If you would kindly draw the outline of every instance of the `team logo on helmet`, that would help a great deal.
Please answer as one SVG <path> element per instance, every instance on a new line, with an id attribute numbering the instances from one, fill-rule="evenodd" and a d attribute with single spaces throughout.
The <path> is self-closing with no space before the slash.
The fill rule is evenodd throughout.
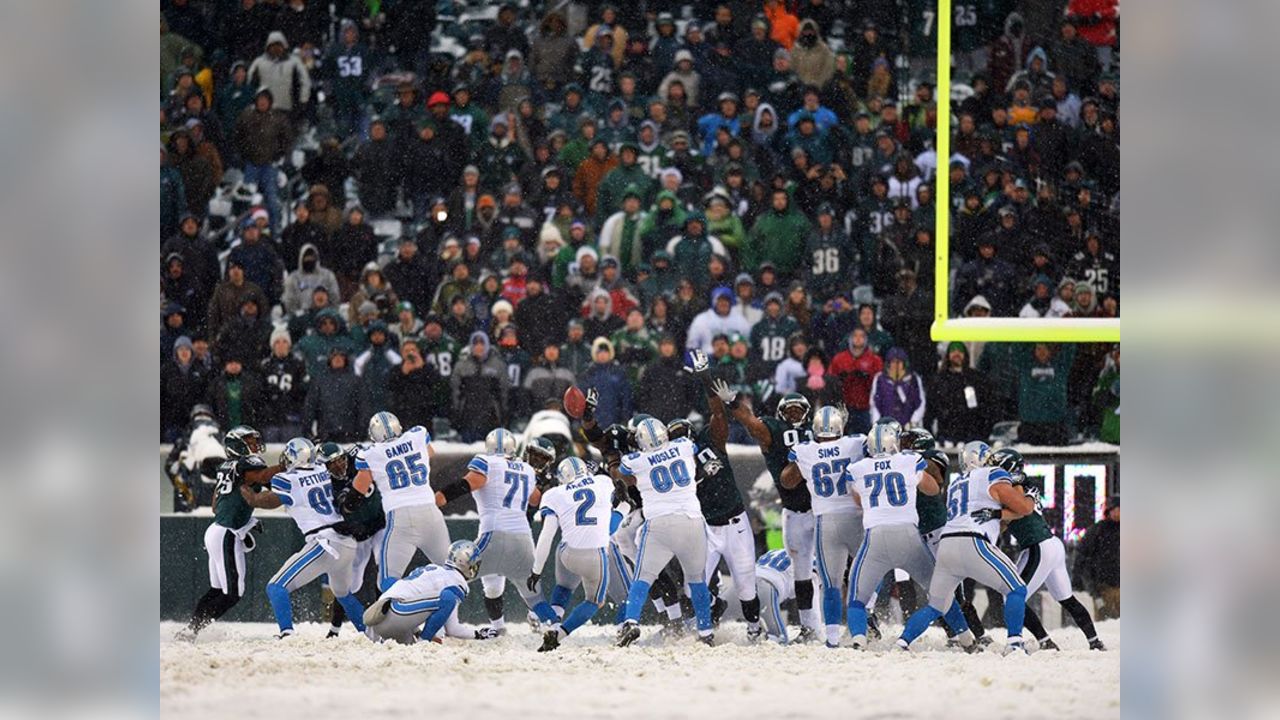
<path id="1" fill-rule="evenodd" d="M 296 437 L 287 442 L 282 454 L 285 464 L 288 469 L 310 466 L 314 463 L 316 456 L 316 446 L 309 440 L 302 437 Z"/>
<path id="2" fill-rule="evenodd" d="M 578 458 L 574 457 L 570 457 L 561 461 L 557 468 L 556 473 L 561 484 L 568 484 L 574 481 L 585 478 L 590 476 L 590 471 L 585 462 Z"/>
<path id="3" fill-rule="evenodd" d="M 965 444 L 961 453 L 961 462 L 963 469 L 967 472 L 985 465 L 992 449 L 987 443 L 980 441 L 972 441 Z"/>
<path id="4" fill-rule="evenodd" d="M 259 454 L 262 447 L 262 439 L 257 430 L 245 425 L 240 425 L 228 431 L 225 436 L 224 443 L 225 450 L 229 457 L 241 458 Z"/>
<path id="5" fill-rule="evenodd" d="M 460 572 L 467 581 L 473 580 L 479 573 L 481 562 L 476 544 L 469 540 L 458 540 L 451 544 L 448 551 L 445 565 L 454 568 Z"/>
<path id="6" fill-rule="evenodd" d="M 634 432 L 636 444 L 640 450 L 646 452 L 661 446 L 668 441 L 667 427 L 655 418 L 647 418 L 640 421 L 637 425 Z"/>

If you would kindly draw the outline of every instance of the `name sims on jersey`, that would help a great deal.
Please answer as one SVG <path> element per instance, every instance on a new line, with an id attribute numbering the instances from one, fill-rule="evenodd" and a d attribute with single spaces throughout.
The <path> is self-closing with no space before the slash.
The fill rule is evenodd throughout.
<path id="1" fill-rule="evenodd" d="M 841 452 L 840 447 L 829 447 L 827 448 L 820 448 L 818 451 L 818 457 L 821 459 L 836 457 L 840 456 Z"/>
<path id="2" fill-rule="evenodd" d="M 412 442 L 406 442 L 387 448 L 385 452 L 388 458 L 393 458 L 404 453 L 409 452 L 412 448 Z"/>

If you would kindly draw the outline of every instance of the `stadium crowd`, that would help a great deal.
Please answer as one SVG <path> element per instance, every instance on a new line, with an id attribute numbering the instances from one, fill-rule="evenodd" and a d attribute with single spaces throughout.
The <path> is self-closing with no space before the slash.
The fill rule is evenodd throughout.
<path id="1" fill-rule="evenodd" d="M 763 413 L 780 394 L 799 390 L 816 405 L 843 401 L 858 432 L 880 415 L 930 427 L 943 442 L 984 438 L 1015 420 L 1020 441 L 1043 444 L 1119 439 L 1119 346 L 933 342 L 934 186 L 943 171 L 951 185 L 952 314 L 969 316 L 1116 317 L 1119 311 L 1119 57 L 1117 0 L 985 0 L 955 4 L 951 157 L 940 172 L 934 151 L 934 5 L 917 0 L 542 2 L 496 5 L 428 1 L 163 0 L 161 23 L 161 439 L 174 440 L 196 403 L 209 403 L 224 427 L 250 422 L 278 442 L 306 430 L 324 438 L 355 440 L 377 408 L 471 442 L 498 424 L 516 428 L 574 384 L 598 389 L 603 424 L 644 411 L 666 421 L 704 403 L 682 366 L 684 348 L 703 348 Z"/>

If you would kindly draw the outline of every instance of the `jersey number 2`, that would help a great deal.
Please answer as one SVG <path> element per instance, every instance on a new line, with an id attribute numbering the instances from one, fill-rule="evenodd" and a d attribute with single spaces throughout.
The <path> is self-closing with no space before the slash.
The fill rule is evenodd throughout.
<path id="1" fill-rule="evenodd" d="M 576 523 L 579 527 L 586 526 L 592 526 L 597 524 L 597 519 L 587 515 L 590 509 L 595 505 L 596 499 L 594 492 L 588 488 L 581 488 L 574 493 L 573 500 L 580 503 L 576 513 Z"/>

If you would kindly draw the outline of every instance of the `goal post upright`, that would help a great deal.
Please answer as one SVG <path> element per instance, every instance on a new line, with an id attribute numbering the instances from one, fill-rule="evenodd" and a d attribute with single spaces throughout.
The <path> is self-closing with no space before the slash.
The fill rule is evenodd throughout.
<path id="1" fill-rule="evenodd" d="M 950 318 L 949 305 L 950 288 L 949 245 L 950 197 L 949 174 L 950 162 L 951 56 L 952 0 L 937 0 L 936 114 L 935 211 L 935 318 L 930 331 L 933 341 L 1065 342 L 1120 342 L 1120 319 L 1068 318 L 1051 319 L 1029 318 Z"/>

